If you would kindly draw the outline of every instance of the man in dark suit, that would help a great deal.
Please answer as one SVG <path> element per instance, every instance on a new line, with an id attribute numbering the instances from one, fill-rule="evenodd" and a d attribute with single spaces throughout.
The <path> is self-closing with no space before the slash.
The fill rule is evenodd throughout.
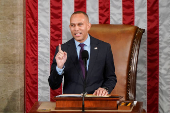
<path id="1" fill-rule="evenodd" d="M 73 38 L 64 44 L 60 45 L 57 47 L 51 68 L 51 72 L 48 80 L 50 85 L 51 89 L 55 89 L 59 88 L 62 82 L 63 77 L 64 75 L 64 80 L 63 93 L 68 94 L 78 94 L 83 93 L 83 83 L 84 79 L 82 70 L 79 62 L 79 58 L 80 50 L 81 48 L 79 44 L 83 44 L 84 45 L 83 49 L 88 51 L 89 55 L 89 58 L 87 62 L 87 71 L 86 86 L 85 90 L 88 94 L 92 94 L 100 96 L 104 96 L 111 92 L 112 90 L 115 86 L 117 81 L 115 73 L 115 69 L 113 59 L 113 57 L 110 44 L 106 43 L 95 38 L 89 35 L 88 32 L 90 30 L 91 24 L 89 23 L 89 19 L 87 14 L 83 12 L 79 11 L 72 13 L 70 20 L 70 25 L 69 25 Z"/>

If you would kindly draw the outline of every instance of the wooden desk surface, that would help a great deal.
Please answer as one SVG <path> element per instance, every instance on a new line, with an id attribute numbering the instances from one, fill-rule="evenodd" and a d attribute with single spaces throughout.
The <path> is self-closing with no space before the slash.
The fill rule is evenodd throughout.
<path id="1" fill-rule="evenodd" d="M 44 103 L 48 103 L 50 105 L 55 106 L 55 102 L 36 102 L 33 106 L 29 112 L 30 113 L 80 113 L 83 111 L 47 111 L 49 110 L 45 111 L 37 111 L 40 105 Z M 98 111 L 86 111 L 85 109 L 85 112 L 90 113 L 107 113 L 105 112 L 112 113 L 142 113 L 143 109 L 143 103 L 141 102 L 137 102 L 136 106 L 134 106 L 131 112 L 127 112 L 115 110 L 111 111 L 100 111 L 102 110 Z"/>

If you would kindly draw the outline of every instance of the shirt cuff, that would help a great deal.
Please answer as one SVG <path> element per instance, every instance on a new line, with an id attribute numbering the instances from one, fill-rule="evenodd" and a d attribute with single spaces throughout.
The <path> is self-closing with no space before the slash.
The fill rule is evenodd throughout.
<path id="1" fill-rule="evenodd" d="M 56 70 L 60 76 L 61 75 L 64 73 L 64 68 L 65 66 L 61 69 L 56 66 Z"/>

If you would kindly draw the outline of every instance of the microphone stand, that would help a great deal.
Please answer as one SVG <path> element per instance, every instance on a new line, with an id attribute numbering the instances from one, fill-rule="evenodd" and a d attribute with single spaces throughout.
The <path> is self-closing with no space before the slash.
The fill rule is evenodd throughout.
<path id="1" fill-rule="evenodd" d="M 85 72 L 84 84 L 83 91 L 83 95 L 82 108 L 82 112 L 85 112 L 84 105 L 84 100 L 85 96 L 86 92 L 85 94 L 86 83 L 87 69 L 87 58 L 83 59 L 84 62 Z"/>

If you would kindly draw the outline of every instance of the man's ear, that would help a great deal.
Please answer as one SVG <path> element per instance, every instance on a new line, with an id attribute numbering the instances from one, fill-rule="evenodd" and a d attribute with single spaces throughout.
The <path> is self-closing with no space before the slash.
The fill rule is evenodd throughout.
<path id="1" fill-rule="evenodd" d="M 88 31 L 89 31 L 91 27 L 91 23 L 88 23 Z"/>

